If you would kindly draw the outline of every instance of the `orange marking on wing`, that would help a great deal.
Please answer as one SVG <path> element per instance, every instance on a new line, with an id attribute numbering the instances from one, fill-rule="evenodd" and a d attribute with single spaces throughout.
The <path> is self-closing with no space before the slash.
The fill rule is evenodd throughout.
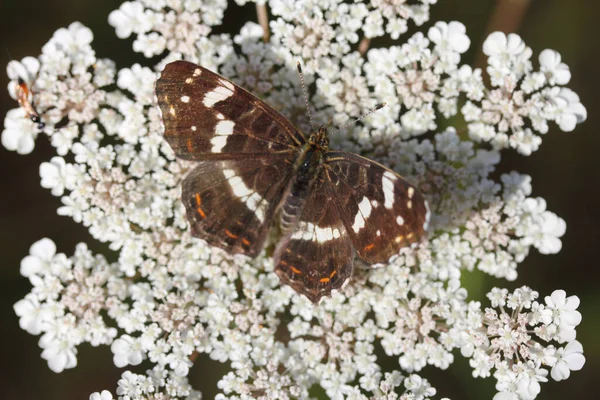
<path id="1" fill-rule="evenodd" d="M 370 244 L 364 247 L 364 251 L 369 251 L 375 247 L 375 244 L 373 243 Z"/>
<path id="2" fill-rule="evenodd" d="M 187 141 L 187 148 L 190 153 L 192 153 L 194 149 L 193 148 L 192 141 L 193 140 L 189 139 Z"/>
<path id="3" fill-rule="evenodd" d="M 197 211 L 200 215 L 202 219 L 204 219 L 206 218 L 206 214 L 202 208 L 200 207 L 201 203 L 201 197 L 199 193 L 196 193 L 195 196 L 195 200 L 197 204 Z"/>
<path id="4" fill-rule="evenodd" d="M 250 244 L 250 240 L 249 242 L 246 238 L 242 238 L 242 243 L 247 246 L 251 245 Z"/>
<path id="5" fill-rule="evenodd" d="M 326 277 L 322 278 L 319 281 L 319 282 L 324 283 L 326 283 L 330 281 L 330 278 Z"/>
<path id="6" fill-rule="evenodd" d="M 335 269 L 330 275 L 329 277 L 330 279 L 334 277 L 337 273 L 337 272 Z"/>
<path id="7" fill-rule="evenodd" d="M 225 234 L 229 237 L 233 239 L 238 239 L 236 238 L 240 237 L 230 232 L 229 230 L 225 229 Z"/>
<path id="8" fill-rule="evenodd" d="M 302 272 L 293 266 L 290 266 L 290 268 L 292 271 L 293 272 L 297 274 L 302 274 Z"/>
<path id="9" fill-rule="evenodd" d="M 412 233 L 408 233 L 406 236 L 406 239 L 409 240 L 413 238 L 414 234 L 415 233 L 410 232 Z"/>
<path id="10" fill-rule="evenodd" d="M 400 235 L 396 237 L 395 240 L 396 243 L 400 243 L 404 238 L 404 236 L 402 235 Z"/>

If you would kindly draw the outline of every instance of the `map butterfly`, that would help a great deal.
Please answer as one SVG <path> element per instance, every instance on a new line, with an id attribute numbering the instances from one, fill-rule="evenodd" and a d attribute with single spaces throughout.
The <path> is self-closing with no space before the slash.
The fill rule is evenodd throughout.
<path id="1" fill-rule="evenodd" d="M 429 216 L 427 202 L 417 188 L 396 173 L 380 164 L 355 154 L 328 150 L 327 128 L 322 126 L 305 138 L 289 121 L 273 108 L 241 87 L 202 67 L 186 61 L 176 61 L 165 66 L 155 88 L 165 130 L 165 138 L 179 158 L 200 163 L 183 180 L 182 198 L 193 235 L 227 251 L 255 257 L 261 252 L 271 226 L 276 222 L 283 233 L 273 254 L 276 271 L 281 280 L 315 303 L 335 289 L 341 288 L 351 277 L 355 255 L 369 264 L 385 262 L 403 247 L 419 240 L 426 232 Z"/>

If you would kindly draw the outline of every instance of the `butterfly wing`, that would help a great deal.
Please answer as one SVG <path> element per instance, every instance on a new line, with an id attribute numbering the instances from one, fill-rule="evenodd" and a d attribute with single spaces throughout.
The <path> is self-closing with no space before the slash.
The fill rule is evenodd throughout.
<path id="1" fill-rule="evenodd" d="M 256 256 L 262 248 L 276 209 L 289 180 L 293 162 L 304 139 L 294 126 L 269 105 L 230 81 L 198 65 L 183 61 L 168 63 L 157 80 L 155 90 L 165 129 L 165 137 L 177 156 L 184 159 L 203 162 L 184 179 L 182 197 L 193 235 L 230 252 Z"/>
<path id="2" fill-rule="evenodd" d="M 332 290 L 341 288 L 351 276 L 355 254 L 349 234 L 341 219 L 336 204 L 330 200 L 329 182 L 327 182 L 324 175 L 319 175 L 307 198 L 302 211 L 296 222 L 295 226 L 279 242 L 274 254 L 274 260 L 276 271 L 282 282 L 289 285 L 297 291 L 316 303 L 322 296 L 329 296 Z"/>
<path id="3" fill-rule="evenodd" d="M 206 240 L 209 244 L 219 247 L 232 253 L 240 253 L 254 257 L 262 250 L 274 214 L 289 180 L 290 170 L 283 155 L 272 155 L 242 160 L 214 160 L 200 163 L 183 181 L 182 198 L 193 235 Z"/>
<path id="4" fill-rule="evenodd" d="M 155 91 L 165 127 L 165 137 L 177 156 L 189 160 L 202 161 L 210 159 L 229 159 L 271 153 L 296 151 L 304 142 L 304 138 L 288 120 L 267 104 L 244 89 L 224 78 L 198 65 L 184 61 L 174 61 L 165 67 L 156 83 Z"/>
<path id="5" fill-rule="evenodd" d="M 360 258 L 370 264 L 385 262 L 402 248 L 421 239 L 426 233 L 430 213 L 426 200 L 416 187 L 391 170 L 378 163 L 354 154 L 339 152 L 329 152 L 326 156 L 324 166 L 329 181 L 333 200 L 339 208 L 341 218 Z"/>

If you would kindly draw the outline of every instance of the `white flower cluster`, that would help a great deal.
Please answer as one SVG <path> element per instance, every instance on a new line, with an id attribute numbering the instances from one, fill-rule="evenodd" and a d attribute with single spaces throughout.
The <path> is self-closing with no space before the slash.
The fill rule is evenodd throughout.
<path id="1" fill-rule="evenodd" d="M 58 252 L 50 238 L 37 241 L 21 265 L 21 273 L 31 281 L 32 291 L 14 307 L 24 331 L 41 336 L 42 356 L 56 373 L 76 366 L 78 345 L 110 346 L 116 367 L 130 367 L 116 385 L 118 399 L 200 399 L 187 377 L 199 352 L 233 367 L 218 381 L 219 399 L 261 399 L 306 398 L 317 385 L 333 399 L 428 399 L 438 393 L 420 373 L 427 365 L 447 370 L 454 361 L 454 349 L 469 359 L 475 377 L 495 377 L 499 399 L 534 399 L 548 377 L 561 381 L 584 365 L 583 348 L 576 339 L 578 298 L 557 290 L 541 304 L 535 291 L 525 286 L 511 293 L 498 287 L 489 293 L 490 308 L 469 299 L 460 277 L 476 268 L 499 279 L 516 280 L 518 266 L 533 247 L 543 254 L 558 253 L 567 224 L 532 194 L 531 177 L 514 172 L 492 179 L 503 148 L 513 147 L 526 156 L 537 148 L 550 120 L 567 132 L 587 116 L 575 93 L 564 87 L 571 75 L 555 51 L 541 52 L 539 72 L 532 71 L 531 52 L 516 35 L 491 34 L 484 45 L 492 88 L 486 87 L 481 71 L 459 63 L 470 42 L 463 24 L 438 22 L 425 34 L 417 33 L 398 46 L 356 51 L 359 42 L 380 36 L 399 37 L 409 20 L 422 25 L 435 1 L 377 0 L 366 2 L 270 0 L 256 3 L 270 8 L 272 37 L 265 43 L 264 27 L 248 22 L 236 36 L 210 33 L 223 19 L 225 0 L 140 0 L 126 2 L 108 18 L 120 38 L 135 35 L 134 49 L 149 57 L 160 55 L 164 58 L 153 68 L 137 65 L 117 70 L 113 62 L 95 58 L 90 30 L 77 23 L 56 32 L 38 57 L 8 63 L 9 93 L 16 98 L 19 78 L 31 88 L 31 99 L 58 154 L 40 166 L 41 185 L 63 201 L 57 212 L 85 225 L 96 240 L 108 243 L 119 259 L 112 264 L 80 243 L 71 257 Z M 217 70 L 271 102 L 300 126 L 307 125 L 295 64 L 299 58 L 306 66 L 306 81 L 317 88 L 310 101 L 316 119 L 341 124 L 384 101 L 389 105 L 347 130 L 332 135 L 332 147 L 348 149 L 382 162 L 409 178 L 426 195 L 433 212 L 428 238 L 414 249 L 405 249 L 386 266 L 374 269 L 357 264 L 351 284 L 316 306 L 280 283 L 267 252 L 254 259 L 232 256 L 191 237 L 180 198 L 180 182 L 193 164 L 177 160 L 163 138 L 160 116 L 154 100 L 154 83 L 164 63 L 180 57 Z M 20 107 L 7 113 L 1 144 L 24 155 L 32 151 L 39 129 Z M 398 371 L 383 371 L 374 349 L 379 347 L 398 361 Z M 460 113 L 467 123 L 462 129 L 448 128 L 436 133 L 440 122 Z M 112 400 L 112 393 L 92 393 L 91 400 Z M 146 372 L 134 369 L 144 361 L 153 365 Z"/>
<path id="2" fill-rule="evenodd" d="M 468 100 L 461 110 L 465 119 L 468 123 L 469 137 L 476 142 L 490 142 L 496 148 L 500 149 L 510 147 L 525 155 L 529 155 L 538 149 L 542 139 L 533 132 L 544 134 L 548 132 L 548 121 L 554 121 L 562 131 L 572 131 L 576 125 L 586 119 L 587 113 L 577 94 L 567 88 L 558 87 L 569 83 L 571 76 L 568 66 L 561 62 L 561 56 L 555 51 L 548 49 L 539 54 L 539 71 L 535 71 L 531 61 L 532 51 L 517 35 L 495 32 L 488 37 L 483 46 L 483 51 L 488 57 L 488 71 L 492 88 L 486 91 L 485 96 L 468 96 Z"/>
<path id="3" fill-rule="evenodd" d="M 167 51 L 175 57 L 188 56 L 199 54 L 202 49 L 200 41 L 211 32 L 211 27 L 221 23 L 227 4 L 227 0 L 171 0 L 165 1 L 143 0 L 124 2 L 119 9 L 112 12 L 109 16 L 109 23 L 115 27 L 117 36 L 121 38 L 127 38 L 133 34 L 137 36 L 132 46 L 134 51 L 142 53 L 148 58 L 162 54 Z"/>
<path id="4" fill-rule="evenodd" d="M 551 377 L 557 381 L 567 379 L 572 371 L 580 370 L 584 364 L 583 347 L 575 338 L 575 327 L 581 322 L 581 314 L 576 310 L 580 300 L 575 296 L 566 297 L 566 293 L 560 289 L 545 298 L 545 304 L 535 301 L 540 294 L 525 286 L 510 293 L 505 289 L 494 288 L 487 296 L 494 308 L 487 308 L 483 312 L 478 303 L 470 303 L 463 322 L 471 326 L 452 327 L 447 334 L 458 339 L 462 343 L 461 352 L 463 356 L 469 357 L 474 376 L 489 377 L 494 369 L 493 377 L 497 380 L 496 388 L 499 392 L 494 398 L 495 400 L 518 399 L 535 399 L 541 390 L 540 382 L 547 382 L 548 368 L 551 368 Z M 564 347 L 556 347 L 548 342 L 567 343 Z"/>

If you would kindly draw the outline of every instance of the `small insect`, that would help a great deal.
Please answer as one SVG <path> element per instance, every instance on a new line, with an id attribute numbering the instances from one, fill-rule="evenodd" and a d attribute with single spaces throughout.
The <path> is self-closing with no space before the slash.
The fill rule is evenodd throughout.
<path id="1" fill-rule="evenodd" d="M 31 93 L 29 87 L 25 81 L 21 78 L 18 79 L 17 94 L 17 100 L 20 106 L 24 109 L 31 121 L 37 124 L 40 130 L 44 128 L 45 126 L 31 101 L 29 100 Z"/>

